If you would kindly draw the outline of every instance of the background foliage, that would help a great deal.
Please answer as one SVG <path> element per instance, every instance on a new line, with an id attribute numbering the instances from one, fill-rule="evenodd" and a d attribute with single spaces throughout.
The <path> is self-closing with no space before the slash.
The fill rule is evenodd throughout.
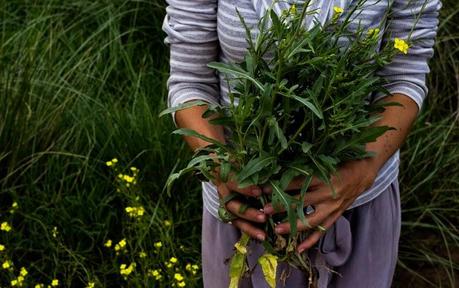
<path id="1" fill-rule="evenodd" d="M 166 93 L 165 84 L 168 74 L 168 49 L 164 46 L 161 25 L 165 10 L 163 1 L 118 0 L 76 1 L 42 0 L 12 0 L 0 2 L 0 221 L 11 224 L 11 232 L 0 231 L 0 244 L 5 245 L 5 250 L 0 252 L 0 261 L 11 259 L 14 270 L 2 269 L 0 285 L 5 286 L 18 275 L 20 266 L 27 267 L 26 287 L 59 279 L 61 287 L 80 287 L 93 280 L 97 287 L 156 287 L 168 287 L 177 282 L 174 273 L 183 274 L 188 287 L 201 287 L 198 276 L 185 269 L 186 263 L 198 263 L 200 255 L 201 195 L 198 181 L 190 178 L 176 185 L 170 198 L 162 192 L 164 182 L 175 165 L 183 165 L 189 153 L 180 138 L 170 135 L 173 124 L 167 117 L 158 119 L 157 115 L 165 106 Z M 458 282 L 459 260 L 459 128 L 459 31 L 459 2 L 444 0 L 435 57 L 431 63 L 430 93 L 423 110 L 403 150 L 400 180 L 402 193 L 403 221 L 399 260 L 394 287 L 456 287 Z M 116 173 L 104 163 L 117 156 L 119 170 L 134 166 L 139 168 L 138 184 L 129 192 L 117 193 Z M 140 222 L 132 221 L 123 209 L 134 201 L 143 205 L 145 214 Z M 103 244 L 110 238 L 114 243 L 127 238 L 127 252 L 118 255 Z M 137 268 L 124 280 L 120 273 L 119 265 L 137 262 Z M 148 275 L 148 269 L 159 269 L 163 276 L 161 282 Z M 178 259 L 171 269 L 167 267 L 171 256 Z M 11 213 L 12 202 L 18 202 L 18 208 Z M 154 246 L 160 240 L 163 246 L 159 249 Z M 148 255 L 144 259 L 138 255 L 143 251 Z"/>

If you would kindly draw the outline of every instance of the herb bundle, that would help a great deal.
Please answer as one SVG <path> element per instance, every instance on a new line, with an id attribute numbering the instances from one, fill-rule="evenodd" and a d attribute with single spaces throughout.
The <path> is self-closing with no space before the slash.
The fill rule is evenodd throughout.
<path id="1" fill-rule="evenodd" d="M 375 93 L 389 93 L 383 88 L 384 80 L 376 75 L 376 71 L 390 62 L 396 54 L 407 49 L 408 45 L 403 39 L 380 47 L 379 29 L 350 29 L 351 18 L 359 8 L 359 4 L 344 17 L 342 9 L 336 8 L 334 17 L 326 23 L 306 30 L 303 24 L 304 18 L 314 16 L 305 9 L 308 3 L 301 7 L 294 7 L 278 16 L 273 10 L 268 10 L 258 24 L 259 35 L 253 40 L 250 31 L 240 14 L 240 19 L 246 30 L 248 51 L 242 63 L 223 63 L 213 62 L 207 65 L 226 75 L 231 88 L 229 94 L 231 102 L 228 106 L 210 105 L 201 101 L 195 101 L 165 110 L 162 114 L 169 113 L 196 105 L 209 105 L 202 117 L 210 119 L 210 123 L 222 126 L 231 133 L 226 142 L 221 143 L 189 129 L 177 129 L 174 134 L 198 137 L 212 144 L 197 151 L 186 168 L 169 176 L 167 186 L 185 173 L 195 171 L 209 180 L 214 180 L 213 171 L 219 169 L 221 180 L 226 181 L 231 174 L 241 188 L 251 185 L 270 185 L 273 189 L 272 195 L 264 195 L 258 199 L 245 199 L 258 209 L 270 201 L 276 207 L 287 211 L 270 220 L 263 226 L 269 237 L 263 242 L 266 252 L 259 260 L 267 282 L 274 288 L 277 260 L 286 261 L 310 274 L 311 268 L 306 257 L 295 252 L 296 245 L 307 237 L 307 233 L 298 233 L 296 225 L 297 218 L 305 223 L 304 198 L 313 175 L 331 185 L 329 180 L 341 163 L 350 160 L 371 157 L 372 153 L 365 150 L 365 144 L 374 141 L 391 127 L 374 126 L 385 106 L 395 103 L 372 105 L 369 97 Z M 246 262 L 247 245 L 250 240 L 245 233 L 237 244 L 230 266 L 231 287 L 236 287 L 239 280 L 248 269 Z M 288 239 L 274 233 L 274 226 L 276 221 L 288 221 L 292 227 Z M 305 177 L 305 184 L 296 196 L 285 190 L 292 179 L 300 176 Z"/>

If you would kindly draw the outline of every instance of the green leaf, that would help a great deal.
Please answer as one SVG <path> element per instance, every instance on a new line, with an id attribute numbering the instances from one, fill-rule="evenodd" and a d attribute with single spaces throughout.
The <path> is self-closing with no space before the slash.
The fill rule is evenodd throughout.
<path id="1" fill-rule="evenodd" d="M 293 95 L 292 98 L 293 98 L 301 103 L 311 110 L 319 119 L 323 119 L 323 115 L 321 110 L 315 105 L 311 102 L 305 98 L 300 97 L 295 95 Z"/>
<path id="2" fill-rule="evenodd" d="M 250 160 L 237 175 L 238 182 L 240 183 L 252 176 L 256 173 L 260 171 L 264 168 L 270 165 L 274 162 L 276 158 L 271 156 L 269 157 L 265 157 L 261 156 Z"/>
<path id="3" fill-rule="evenodd" d="M 283 132 L 279 126 L 277 120 L 273 117 L 271 117 L 268 121 L 270 125 L 274 130 L 276 136 L 279 141 L 280 141 L 282 149 L 284 150 L 288 148 L 287 140 Z"/>
<path id="4" fill-rule="evenodd" d="M 222 143 L 216 140 L 203 135 L 199 133 L 194 130 L 186 128 L 181 128 L 172 132 L 172 134 L 174 134 L 186 136 L 196 137 L 203 140 L 216 145 L 226 150 L 226 146 Z"/>
<path id="5" fill-rule="evenodd" d="M 258 87 L 260 91 L 264 92 L 264 88 L 262 84 L 257 80 L 250 75 L 247 71 L 245 71 L 241 68 L 240 67 L 233 64 L 229 64 L 217 62 L 210 62 L 210 63 L 206 65 L 211 68 L 217 69 L 219 71 L 223 73 L 232 74 L 239 77 L 250 80 L 253 83 Z"/>
<path id="6" fill-rule="evenodd" d="M 173 107 L 168 108 L 160 112 L 159 117 L 161 117 L 167 114 L 168 114 L 181 110 L 192 107 L 197 106 L 209 105 L 209 103 L 201 100 L 192 100 L 194 101 L 189 101 L 178 105 Z"/>

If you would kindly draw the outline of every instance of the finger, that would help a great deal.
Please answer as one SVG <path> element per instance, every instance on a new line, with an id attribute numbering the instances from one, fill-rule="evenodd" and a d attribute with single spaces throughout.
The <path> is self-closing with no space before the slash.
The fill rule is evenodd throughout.
<path id="1" fill-rule="evenodd" d="M 315 231 L 315 232 L 311 234 L 308 238 L 297 246 L 297 250 L 299 254 L 306 250 L 311 248 L 322 236 L 322 235 L 327 232 L 319 231 Z M 329 217 L 321 224 L 324 228 L 328 230 L 336 221 L 341 215 L 342 213 L 336 212 L 338 213 L 335 213 Z"/>
<path id="2" fill-rule="evenodd" d="M 331 189 L 327 186 L 326 186 L 314 191 L 308 191 L 305 193 L 304 200 L 304 207 L 308 206 L 309 205 L 314 205 L 316 206 L 321 203 L 327 201 L 331 199 L 333 199 Z M 276 207 L 273 207 L 272 203 L 266 203 L 263 208 L 264 213 L 268 215 L 271 215 L 277 213 L 283 212 L 286 210 L 282 207 L 278 207 L 278 209 L 273 209 Z M 299 194 L 291 196 L 296 199 L 300 199 L 300 195 Z"/>
<path id="3" fill-rule="evenodd" d="M 317 206 L 315 212 L 310 215 L 305 216 L 304 224 L 301 219 L 297 219 L 297 231 L 304 231 L 312 228 L 324 222 L 326 218 L 327 218 L 335 211 L 330 211 L 330 205 L 325 205 L 323 206 Z M 289 222 L 278 224 L 275 228 L 275 232 L 279 234 L 287 234 L 291 232 L 291 228 Z"/>
<path id="4" fill-rule="evenodd" d="M 229 181 L 225 183 L 229 190 L 237 192 L 241 194 L 249 196 L 256 197 L 260 196 L 262 192 L 261 188 L 255 185 L 251 185 L 247 187 L 241 188 L 240 189 L 237 182 L 233 180 L 229 180 Z"/>
<path id="5" fill-rule="evenodd" d="M 246 233 L 252 238 L 257 239 L 261 241 L 265 241 L 266 235 L 264 231 L 260 229 L 255 227 L 245 220 L 241 219 L 237 219 L 233 221 L 232 220 L 233 225 L 240 229 L 241 231 Z"/>
<path id="6" fill-rule="evenodd" d="M 303 186 L 306 178 L 305 176 L 297 176 L 290 182 L 285 190 L 287 191 L 294 190 L 298 190 L 302 189 Z M 321 185 L 323 183 L 320 179 L 315 176 L 313 176 L 310 184 L 308 188 L 309 189 L 311 189 Z M 273 190 L 272 186 L 269 184 L 267 184 L 262 187 L 262 191 L 267 194 L 271 194 Z"/>
<path id="7" fill-rule="evenodd" d="M 255 222 L 262 223 L 266 221 L 266 216 L 263 212 L 253 208 L 248 208 L 242 213 L 239 212 L 241 207 L 243 204 L 241 201 L 237 200 L 230 200 L 226 205 L 227 210 L 228 210 L 235 215 L 244 219 Z"/>

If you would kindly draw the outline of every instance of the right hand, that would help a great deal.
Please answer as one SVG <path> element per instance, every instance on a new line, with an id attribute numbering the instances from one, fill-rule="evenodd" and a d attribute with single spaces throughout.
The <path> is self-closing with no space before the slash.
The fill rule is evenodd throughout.
<path id="1" fill-rule="evenodd" d="M 239 218 L 232 221 L 232 224 L 243 232 L 247 233 L 250 237 L 262 241 L 266 239 L 266 233 L 261 229 L 255 226 L 250 222 L 261 223 L 266 222 L 267 216 L 264 212 L 251 207 L 247 208 L 243 213 L 239 213 L 239 209 L 243 204 L 240 200 L 232 199 L 226 203 L 226 209 Z M 239 188 L 237 182 L 230 178 L 226 183 L 218 179 L 213 181 L 217 188 L 220 200 L 232 192 L 240 193 L 241 194 L 252 197 L 257 197 L 261 196 L 262 192 L 261 188 L 254 185 L 243 188 Z"/>

